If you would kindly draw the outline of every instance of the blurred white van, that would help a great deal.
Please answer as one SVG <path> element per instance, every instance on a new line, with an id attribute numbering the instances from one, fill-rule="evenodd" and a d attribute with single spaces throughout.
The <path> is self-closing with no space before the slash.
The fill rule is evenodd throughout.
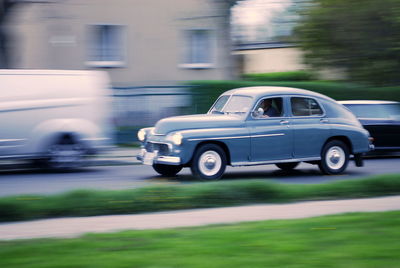
<path id="1" fill-rule="evenodd" d="M 111 144 L 110 135 L 111 103 L 109 99 L 111 95 L 108 78 L 105 72 L 91 71 L 37 70 L 0 70 L 0 159 L 30 159 L 51 168 L 67 168 L 79 166 L 85 156 L 96 153 L 98 150 Z"/>

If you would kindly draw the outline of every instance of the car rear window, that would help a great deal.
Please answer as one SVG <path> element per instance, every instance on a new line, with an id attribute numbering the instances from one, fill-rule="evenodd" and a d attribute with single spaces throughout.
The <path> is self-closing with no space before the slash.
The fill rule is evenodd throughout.
<path id="1" fill-rule="evenodd" d="M 323 112 L 321 108 L 317 102 L 313 99 L 309 98 L 297 97 L 292 97 L 291 100 L 291 104 L 292 114 L 295 116 L 319 116 L 323 114 Z"/>
<path id="2" fill-rule="evenodd" d="M 358 118 L 387 118 L 400 117 L 400 104 L 346 104 L 345 106 L 349 108 Z"/>
<path id="3" fill-rule="evenodd" d="M 393 117 L 400 118 L 400 104 L 398 103 L 394 104 L 389 104 L 385 105 L 384 104 L 385 108 L 392 118 Z"/>

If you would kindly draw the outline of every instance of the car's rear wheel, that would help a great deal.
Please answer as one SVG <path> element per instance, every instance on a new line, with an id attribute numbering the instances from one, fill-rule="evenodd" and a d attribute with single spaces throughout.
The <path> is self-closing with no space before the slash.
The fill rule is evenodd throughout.
<path id="1" fill-rule="evenodd" d="M 319 164 L 319 168 L 324 174 L 333 175 L 339 174 L 343 172 L 347 167 L 349 160 L 349 151 L 348 147 L 344 142 L 337 140 L 332 140 L 325 144 L 322 150 L 321 156 L 321 160 Z"/>
<path id="2" fill-rule="evenodd" d="M 291 162 L 289 163 L 279 163 L 275 164 L 277 167 L 285 171 L 290 171 L 294 169 L 298 166 L 300 162 Z"/>
<path id="3" fill-rule="evenodd" d="M 174 176 L 179 173 L 182 169 L 183 167 L 179 165 L 175 165 L 157 164 L 153 164 L 153 169 L 158 173 L 161 175 L 170 177 Z"/>
<path id="4" fill-rule="evenodd" d="M 61 137 L 49 146 L 43 158 L 34 161 L 35 165 L 46 169 L 57 170 L 69 170 L 79 168 L 85 165 L 84 158 L 86 154 L 86 150 L 82 143 L 71 135 L 67 134 Z"/>
<path id="5" fill-rule="evenodd" d="M 219 146 L 215 144 L 206 144 L 199 147 L 195 152 L 192 160 L 191 169 L 193 175 L 197 178 L 204 180 L 216 180 L 221 178 L 224 173 L 227 163 L 227 158 L 225 153 L 223 149 Z"/>

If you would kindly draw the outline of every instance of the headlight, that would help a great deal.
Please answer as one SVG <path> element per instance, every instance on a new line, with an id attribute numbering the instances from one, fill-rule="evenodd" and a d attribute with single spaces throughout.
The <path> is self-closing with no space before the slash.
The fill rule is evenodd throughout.
<path id="1" fill-rule="evenodd" d="M 171 137 L 171 141 L 176 145 L 180 145 L 182 144 L 182 140 L 183 138 L 181 134 L 179 133 L 174 133 Z"/>
<path id="2" fill-rule="evenodd" d="M 146 131 L 142 129 L 140 129 L 137 134 L 137 136 L 139 140 L 139 141 L 143 142 L 145 140 L 146 136 Z"/>

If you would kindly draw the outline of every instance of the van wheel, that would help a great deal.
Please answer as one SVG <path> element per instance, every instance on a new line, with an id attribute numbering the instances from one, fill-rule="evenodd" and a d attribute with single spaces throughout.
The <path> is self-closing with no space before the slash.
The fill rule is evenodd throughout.
<path id="1" fill-rule="evenodd" d="M 191 169 L 193 176 L 200 179 L 207 180 L 216 180 L 221 178 L 224 173 L 227 163 L 227 159 L 224 150 L 220 146 L 213 144 L 206 144 L 201 146 L 195 151 L 191 165 Z"/>
<path id="2" fill-rule="evenodd" d="M 183 167 L 179 165 L 173 165 L 157 164 L 153 164 L 153 169 L 158 173 L 161 175 L 170 177 L 174 176 L 181 171 Z"/>
<path id="3" fill-rule="evenodd" d="M 72 169 L 82 167 L 84 164 L 84 157 L 86 153 L 84 146 L 80 143 L 76 141 L 70 136 L 65 136 L 55 143 L 50 146 L 47 151 L 45 161 L 48 168 L 57 170 Z"/>
<path id="4" fill-rule="evenodd" d="M 321 171 L 325 174 L 330 175 L 334 175 L 342 173 L 347 167 L 349 160 L 349 150 L 346 144 L 341 141 L 337 140 L 332 140 L 326 144 L 323 148 L 321 156 L 321 160 L 319 163 L 319 167 Z"/>
<path id="5" fill-rule="evenodd" d="M 277 167 L 285 171 L 290 171 L 294 169 L 298 166 L 300 162 L 290 162 L 288 163 L 279 163 L 275 164 Z"/>

